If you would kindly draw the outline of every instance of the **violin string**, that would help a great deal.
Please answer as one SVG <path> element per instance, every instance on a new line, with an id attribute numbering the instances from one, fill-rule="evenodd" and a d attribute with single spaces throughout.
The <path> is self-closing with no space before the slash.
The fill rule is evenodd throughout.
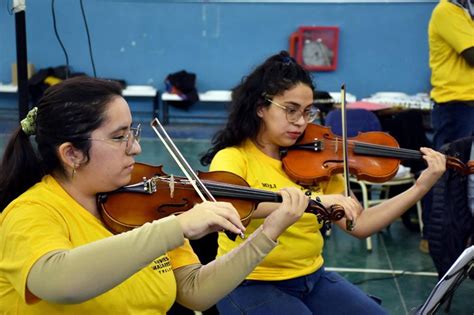
<path id="1" fill-rule="evenodd" d="M 402 148 L 396 148 L 388 146 L 367 143 L 355 141 L 349 141 L 349 147 L 353 148 L 354 152 L 364 154 L 372 154 L 381 156 L 398 158 L 405 159 L 420 159 L 422 155 L 421 153 L 415 150 L 406 149 Z M 338 147 L 338 140 L 325 140 L 324 143 L 326 148 L 332 149 Z M 355 151 L 359 148 L 359 152 Z"/>
<path id="2" fill-rule="evenodd" d="M 411 154 L 414 156 L 421 156 L 422 154 L 418 151 L 409 149 L 394 147 L 384 145 L 367 143 L 365 142 L 358 142 L 356 141 L 354 142 L 356 145 L 360 145 L 372 148 L 385 150 L 388 151 L 398 152 L 406 154 Z"/>
<path id="3" fill-rule="evenodd" d="M 224 196 L 236 197 L 246 199 L 255 199 L 267 201 L 278 201 L 278 194 L 274 192 L 257 189 L 252 188 L 239 185 L 230 184 L 212 181 L 204 180 L 207 187 L 214 193 L 220 193 Z"/>
<path id="4" fill-rule="evenodd" d="M 239 185 L 207 180 L 201 180 L 205 185 L 212 193 L 220 196 L 231 197 L 237 197 L 247 199 L 255 199 L 267 201 L 280 201 L 281 196 L 275 192 L 252 188 Z M 190 181 L 187 179 L 176 177 L 174 178 L 175 184 L 187 185 L 191 185 Z M 169 177 L 158 176 L 154 179 L 167 183 L 171 180 Z"/>
<path id="5" fill-rule="evenodd" d="M 377 152 L 381 155 L 391 157 L 389 156 L 394 156 L 403 159 L 419 159 L 423 156 L 420 152 L 416 151 L 406 151 L 403 149 L 398 150 L 395 148 L 380 148 L 364 146 L 360 146 L 363 148 Z"/>
<path id="6" fill-rule="evenodd" d="M 374 144 L 369 144 L 365 143 L 361 142 L 363 143 L 357 143 L 357 145 L 361 147 L 366 148 L 372 149 L 376 151 L 385 152 L 405 158 L 410 158 L 417 159 L 421 158 L 422 154 L 419 151 L 407 149 L 380 145 Z"/>
<path id="7" fill-rule="evenodd" d="M 206 180 L 202 180 L 203 184 L 209 189 L 212 194 L 217 196 L 228 197 L 257 200 L 262 201 L 274 201 L 278 202 L 281 201 L 281 196 L 275 192 L 252 188 L 239 185 L 220 182 L 216 181 Z M 187 185 L 191 185 L 190 181 L 187 179 L 175 177 L 175 184 Z M 170 181 L 170 179 L 166 177 L 156 177 L 161 181 L 166 183 Z"/>
<path id="8" fill-rule="evenodd" d="M 261 195 L 257 193 L 251 193 L 243 191 L 239 191 L 222 189 L 221 187 L 215 186 L 213 190 L 213 191 L 217 196 L 230 197 L 242 199 L 253 200 L 257 199 L 259 201 L 273 201 L 276 199 L 272 197 L 274 196 L 265 195 Z"/>
<path id="9" fill-rule="evenodd" d="M 421 155 L 419 152 L 396 148 L 379 145 L 375 145 L 363 143 L 356 143 L 354 150 L 359 149 L 363 153 L 368 154 L 373 153 L 382 156 L 391 157 L 404 158 L 402 159 L 410 158 L 420 159 Z"/>
<path id="10" fill-rule="evenodd" d="M 275 192 L 247 187 L 241 185 L 231 184 L 216 181 L 204 180 L 202 181 L 205 185 L 211 192 L 214 196 L 248 199 L 252 200 L 267 201 L 272 201 L 281 202 L 281 196 Z M 174 180 L 179 184 L 186 185 L 190 185 L 189 180 L 185 179 Z M 167 178 L 162 178 L 161 181 L 167 182 L 170 180 Z"/>
<path id="11" fill-rule="evenodd" d="M 152 128 L 158 136 L 168 151 L 190 182 L 196 191 L 199 196 L 203 202 L 207 200 L 204 196 L 201 191 L 202 190 L 197 187 L 196 183 L 199 183 L 206 194 L 212 201 L 216 201 L 214 197 L 210 193 L 197 176 L 184 158 L 179 151 L 170 138 L 166 131 L 157 118 L 154 118 L 150 124 Z"/>

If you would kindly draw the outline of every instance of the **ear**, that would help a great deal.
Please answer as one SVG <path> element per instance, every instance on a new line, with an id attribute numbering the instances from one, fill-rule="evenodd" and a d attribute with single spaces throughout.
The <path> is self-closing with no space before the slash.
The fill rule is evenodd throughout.
<path id="1" fill-rule="evenodd" d="M 83 152 L 74 147 L 73 144 L 69 142 L 64 142 L 66 143 L 61 144 L 58 149 L 58 156 L 63 165 L 70 166 L 68 167 L 74 168 L 78 166 L 83 160 L 84 156 Z"/>
<path id="2" fill-rule="evenodd" d="M 257 112 L 257 116 L 260 118 L 263 118 L 264 110 L 265 112 L 266 108 L 265 106 L 258 106 L 257 109 L 256 114 Z"/>

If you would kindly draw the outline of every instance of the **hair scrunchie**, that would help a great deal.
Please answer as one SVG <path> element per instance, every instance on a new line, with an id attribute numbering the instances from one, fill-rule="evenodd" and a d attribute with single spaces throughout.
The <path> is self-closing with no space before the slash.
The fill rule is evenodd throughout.
<path id="1" fill-rule="evenodd" d="M 28 113 L 26 117 L 20 122 L 23 132 L 28 136 L 34 135 L 36 131 L 36 120 L 38 108 L 34 106 Z"/>

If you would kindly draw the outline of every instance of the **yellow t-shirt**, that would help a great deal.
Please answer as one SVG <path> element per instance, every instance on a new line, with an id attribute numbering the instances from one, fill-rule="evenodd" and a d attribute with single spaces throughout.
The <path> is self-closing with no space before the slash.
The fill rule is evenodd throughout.
<path id="1" fill-rule="evenodd" d="M 445 0 L 442 0 L 436 7 L 433 12 L 430 20 L 428 29 L 430 52 L 430 67 L 432 71 L 431 82 L 433 87 L 431 93 L 431 98 L 440 103 L 457 100 L 458 101 L 474 101 L 474 67 L 470 66 L 460 53 L 467 49 L 474 46 L 474 22 L 468 13 L 460 7 Z"/>
<path id="2" fill-rule="evenodd" d="M 45 176 L 41 181 L 11 203 L 0 216 L 0 314 L 165 314 L 175 300 L 176 294 L 176 283 L 172 269 L 198 261 L 188 243 L 156 259 L 149 265 L 116 287 L 97 297 L 80 304 L 61 305 L 34 299 L 25 300 L 27 276 L 32 265 L 42 256 L 51 251 L 61 249 L 70 249 L 112 236 L 102 223 L 67 194 L 52 176 Z"/>
<path id="3" fill-rule="evenodd" d="M 253 280 L 284 280 L 306 275 L 315 271 L 323 265 L 322 251 L 323 245 L 323 238 L 320 232 L 321 225 L 313 214 L 305 213 L 298 221 L 287 229 L 278 239 L 278 246 L 270 252 L 263 261 L 247 278 Z M 298 187 L 303 190 L 307 190 L 293 182 L 284 172 L 282 168 L 282 162 L 266 155 L 257 148 L 254 143 L 248 140 L 238 147 L 229 147 L 218 152 L 210 165 L 210 171 L 227 171 L 238 175 L 246 180 L 250 187 L 267 190 L 274 191 L 287 187 Z M 312 196 L 340 193 L 343 191 L 343 181 L 341 176 L 333 176 L 329 182 L 325 182 L 311 188 Z M 231 241 L 225 234 L 219 233 L 218 244 L 219 242 L 218 256 L 222 256 L 240 244 L 242 240 Z M 253 219 L 247 227 L 246 234 L 250 234 L 263 223 L 263 219 Z"/>

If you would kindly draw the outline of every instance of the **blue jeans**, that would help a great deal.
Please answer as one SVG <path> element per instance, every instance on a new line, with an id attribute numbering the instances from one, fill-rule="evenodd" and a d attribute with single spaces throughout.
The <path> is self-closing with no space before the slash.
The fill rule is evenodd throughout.
<path id="1" fill-rule="evenodd" d="M 326 271 L 322 268 L 312 274 L 293 279 L 280 281 L 261 281 L 247 280 L 220 301 L 217 305 L 220 314 L 227 315 L 239 314 L 254 315 L 280 315 L 294 314 L 303 315 L 316 314 L 320 315 L 349 314 L 353 315 L 360 314 L 368 315 L 373 314 L 388 314 L 382 307 L 357 287 L 336 273 Z"/>
<path id="2" fill-rule="evenodd" d="M 464 137 L 471 136 L 474 132 L 474 101 L 467 102 L 453 101 L 454 102 L 443 103 L 439 104 L 435 103 L 432 113 L 432 123 L 434 131 L 433 142 L 434 147 L 437 151 L 445 144 Z"/>

